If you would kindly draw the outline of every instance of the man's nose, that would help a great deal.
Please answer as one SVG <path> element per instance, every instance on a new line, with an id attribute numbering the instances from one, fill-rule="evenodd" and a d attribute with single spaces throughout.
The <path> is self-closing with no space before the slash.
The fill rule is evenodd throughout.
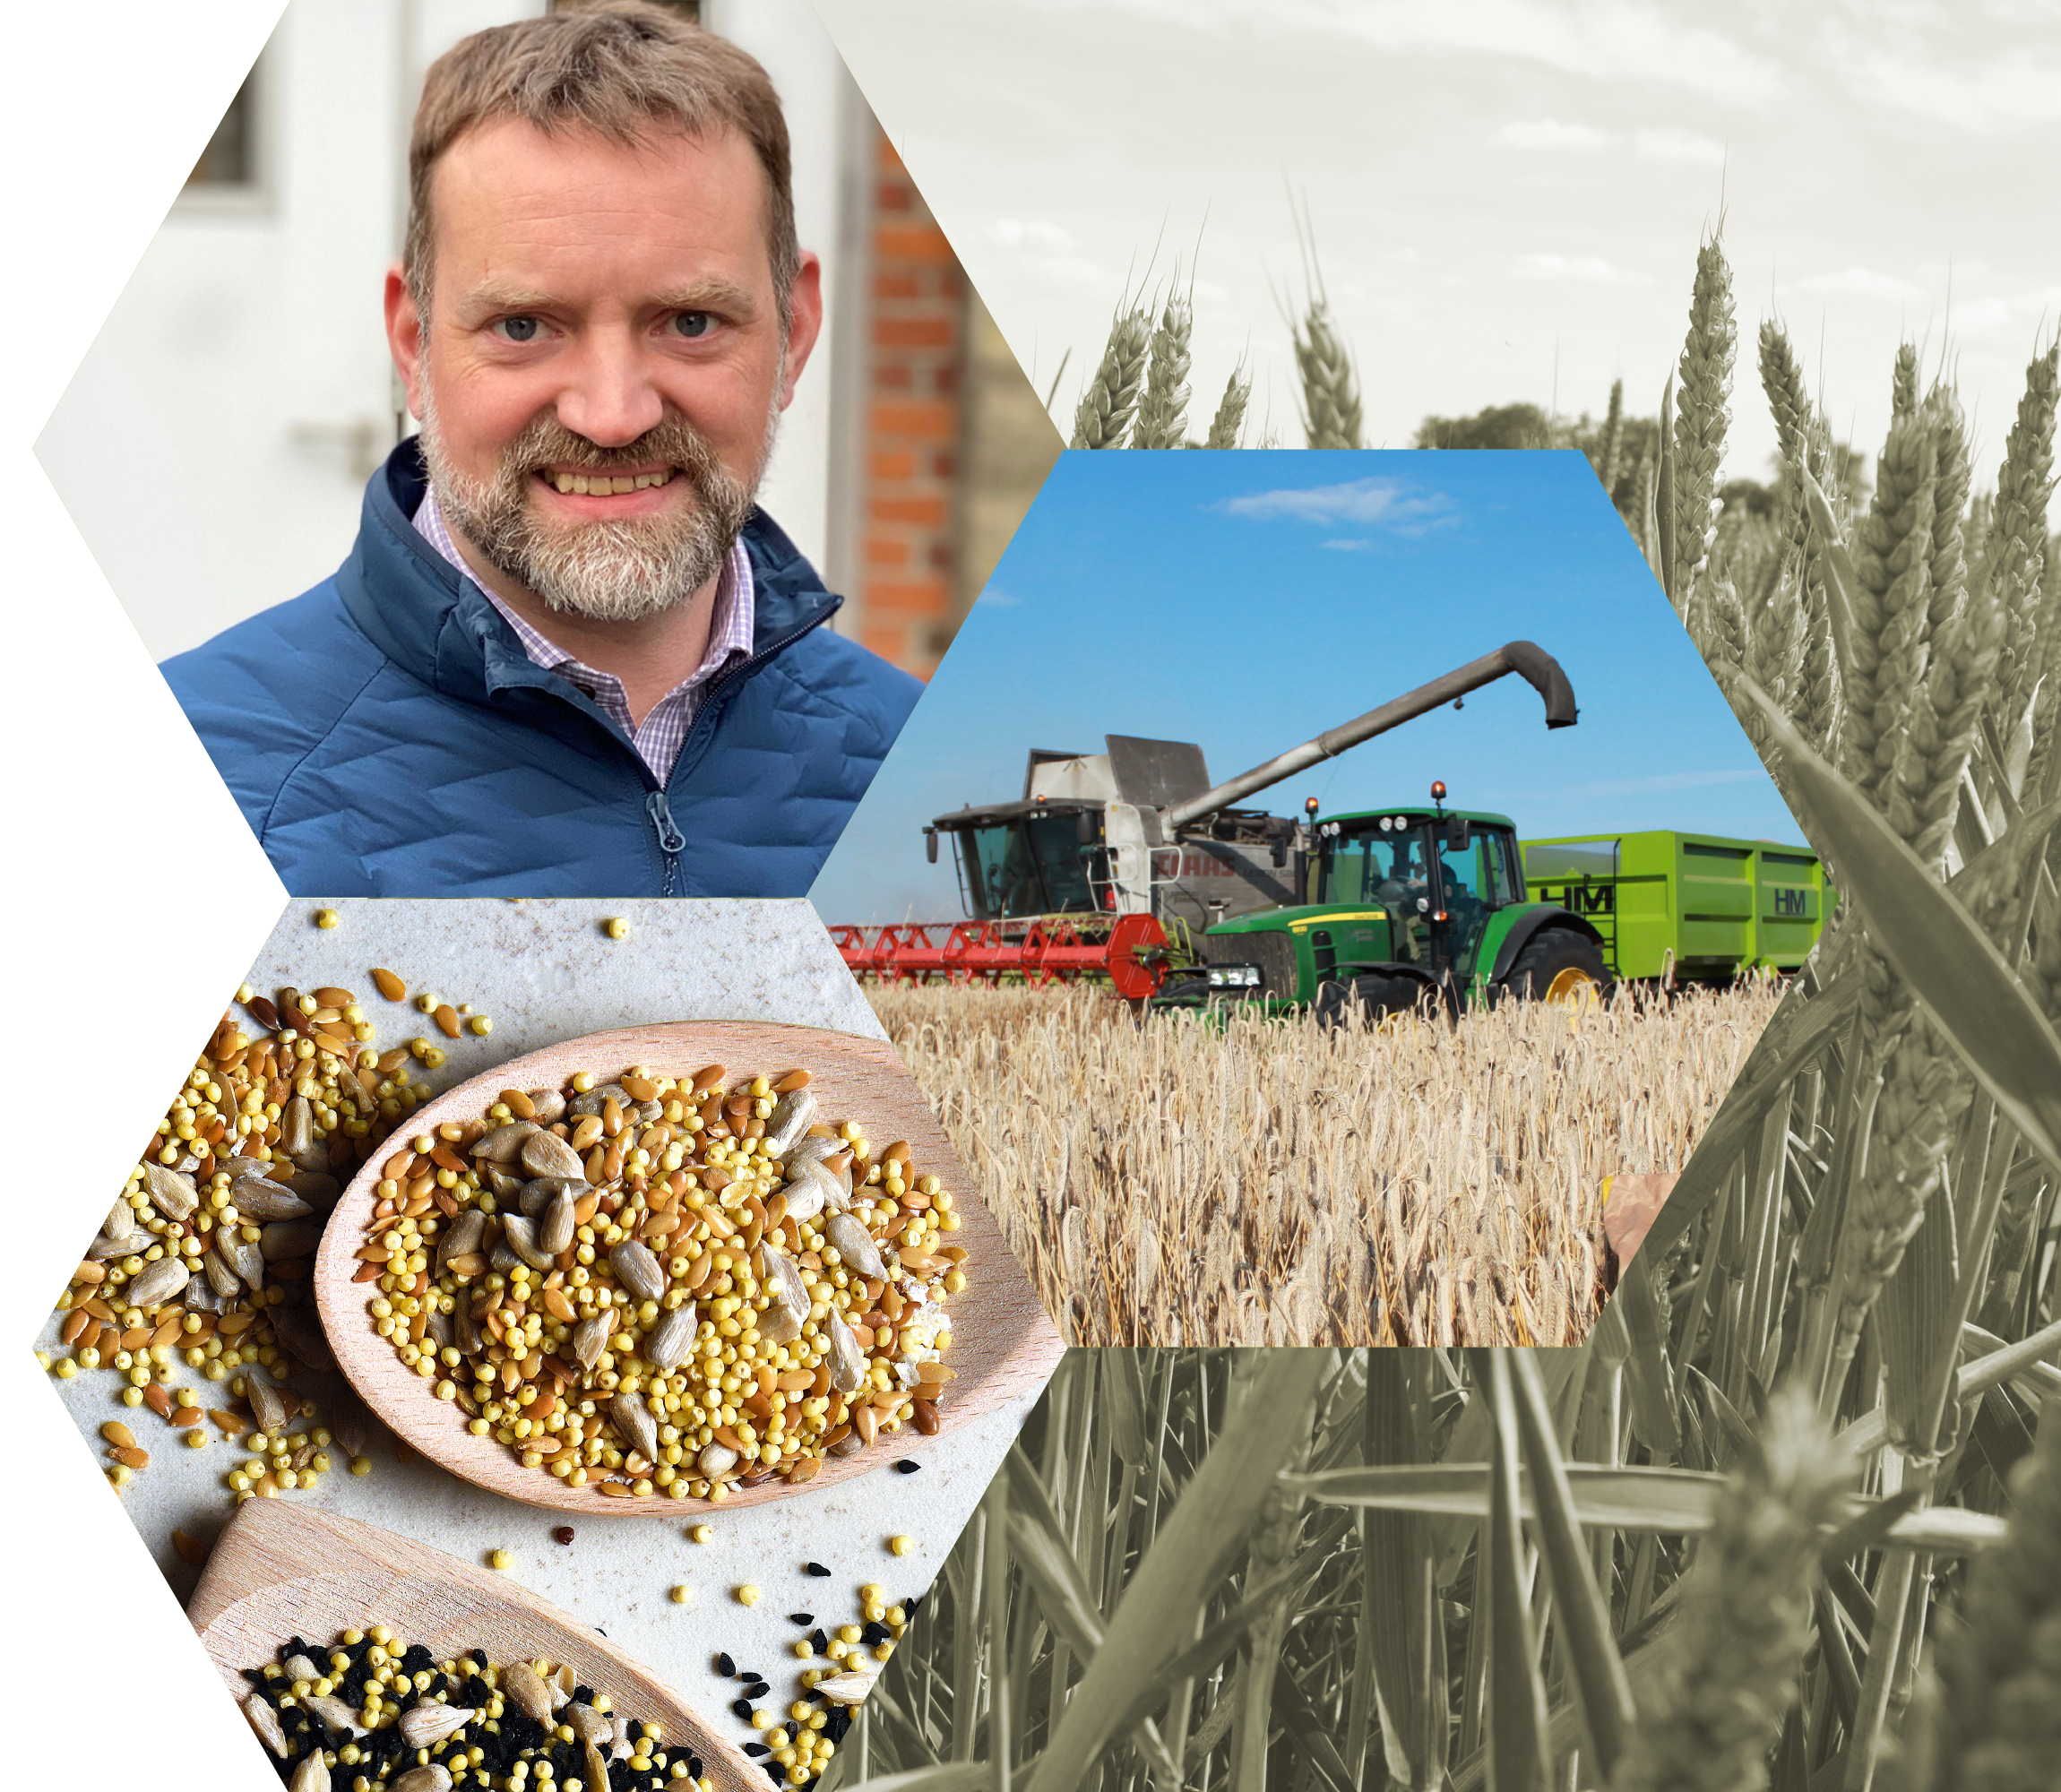
<path id="1" fill-rule="evenodd" d="M 664 402 L 636 342 L 615 335 L 588 341 L 570 368 L 572 377 L 557 397 L 556 418 L 568 429 L 603 447 L 624 447 L 658 425 L 664 413 Z"/>

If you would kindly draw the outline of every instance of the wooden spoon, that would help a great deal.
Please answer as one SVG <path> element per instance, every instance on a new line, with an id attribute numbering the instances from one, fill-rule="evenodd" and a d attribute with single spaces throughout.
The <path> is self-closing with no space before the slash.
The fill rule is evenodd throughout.
<path id="1" fill-rule="evenodd" d="M 621 1715 L 658 1723 L 667 1745 L 682 1745 L 702 1758 L 705 1771 L 724 1792 L 766 1792 L 763 1771 L 654 1676 L 594 1630 L 517 1584 L 409 1539 L 345 1518 L 282 1501 L 252 1499 L 237 1511 L 216 1544 L 187 1611 L 203 1645 L 240 1706 L 251 1690 L 241 1671 L 272 1662 L 280 1645 L 296 1635 L 325 1645 L 344 1630 L 385 1624 L 408 1644 L 422 1644 L 440 1661 L 478 1648 L 498 1664 L 542 1657 L 572 1667 L 580 1683 L 607 1695 Z"/>
<path id="2" fill-rule="evenodd" d="M 604 1496 L 595 1485 L 572 1488 L 542 1468 L 525 1469 L 506 1445 L 470 1433 L 461 1409 L 435 1397 L 433 1379 L 417 1376 L 376 1331 L 368 1308 L 377 1283 L 353 1283 L 384 1162 L 406 1141 L 447 1122 L 478 1122 L 504 1090 L 558 1087 L 582 1069 L 607 1081 L 632 1064 L 678 1077 L 720 1063 L 732 1077 L 807 1069 L 824 1119 L 857 1119 L 876 1149 L 906 1139 L 921 1170 L 941 1176 L 962 1221 L 952 1241 L 968 1249 L 968 1288 L 947 1303 L 954 1324 L 945 1360 L 955 1373 L 937 1407 L 940 1431 L 927 1438 L 905 1423 L 888 1444 L 825 1460 L 813 1479 L 796 1486 L 779 1478 L 728 1495 L 721 1508 L 729 1510 L 818 1490 L 944 1444 L 960 1427 L 1045 1384 L 1064 1350 L 1062 1341 L 916 1085 L 885 1042 L 823 1030 L 762 1022 L 680 1022 L 592 1034 L 515 1059 L 460 1085 L 418 1110 L 341 1195 L 324 1234 L 315 1268 L 316 1305 L 339 1366 L 375 1413 L 421 1454 L 472 1483 L 527 1503 L 592 1516 L 700 1515 L 710 1508 L 701 1501 Z"/>

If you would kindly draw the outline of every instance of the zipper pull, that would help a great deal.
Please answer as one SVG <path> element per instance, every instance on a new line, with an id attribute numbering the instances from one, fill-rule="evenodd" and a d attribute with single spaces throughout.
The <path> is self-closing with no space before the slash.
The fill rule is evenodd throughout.
<path id="1" fill-rule="evenodd" d="M 683 851 L 686 844 L 685 837 L 675 825 L 664 791 L 652 791 L 647 797 L 645 806 L 663 851 L 669 855 L 676 855 Z"/>

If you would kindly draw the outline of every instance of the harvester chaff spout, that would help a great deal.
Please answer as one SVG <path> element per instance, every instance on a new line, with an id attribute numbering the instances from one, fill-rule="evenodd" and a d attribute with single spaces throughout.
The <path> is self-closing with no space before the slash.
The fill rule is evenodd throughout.
<path id="1" fill-rule="evenodd" d="M 1578 718 L 1574 693 L 1559 663 L 1533 642 L 1519 640 L 1323 734 L 1191 799 L 1165 809 L 1161 823 L 1169 835 L 1316 763 L 1515 671 L 1532 685 L 1544 700 L 1548 728 L 1573 726 Z"/>

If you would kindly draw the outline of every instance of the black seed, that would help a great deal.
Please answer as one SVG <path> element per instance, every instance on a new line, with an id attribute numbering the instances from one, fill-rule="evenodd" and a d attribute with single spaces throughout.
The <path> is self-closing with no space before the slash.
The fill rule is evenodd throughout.
<path id="1" fill-rule="evenodd" d="M 764 1698 L 770 1691 L 770 1684 L 763 1680 L 757 1680 L 744 1688 L 746 1699 L 754 1701 Z"/>
<path id="2" fill-rule="evenodd" d="M 921 1466 L 919 1462 L 910 1459 L 903 1459 L 896 1461 L 893 1466 L 897 1472 L 907 1474 L 918 1472 Z"/>
<path id="3" fill-rule="evenodd" d="M 830 1578 L 832 1570 L 819 1563 L 810 1562 L 806 1564 L 806 1573 L 819 1578 Z"/>
<path id="4" fill-rule="evenodd" d="M 770 1745 L 755 1742 L 743 1745 L 744 1752 L 748 1755 L 755 1757 L 769 1755 L 772 1752 Z"/>
<path id="5" fill-rule="evenodd" d="M 827 1653 L 828 1638 L 824 1630 L 819 1627 L 812 1633 L 811 1641 L 818 1654 Z"/>
<path id="6" fill-rule="evenodd" d="M 890 1633 L 885 1624 L 878 1622 L 872 1622 L 866 1624 L 862 1632 L 861 1641 L 865 1645 L 873 1646 L 888 1640 Z"/>
<path id="7" fill-rule="evenodd" d="M 737 1671 L 733 1658 L 727 1652 L 720 1652 L 715 1658 L 716 1671 L 725 1677 L 735 1677 Z"/>
<path id="8" fill-rule="evenodd" d="M 806 1628 L 813 1625 L 815 1622 L 813 1614 L 804 1613 L 789 1614 L 789 1623 Z"/>
<path id="9" fill-rule="evenodd" d="M 753 1708 L 749 1698 L 741 1698 L 732 1702 L 730 1708 L 735 1715 L 747 1722 L 753 1715 Z"/>

